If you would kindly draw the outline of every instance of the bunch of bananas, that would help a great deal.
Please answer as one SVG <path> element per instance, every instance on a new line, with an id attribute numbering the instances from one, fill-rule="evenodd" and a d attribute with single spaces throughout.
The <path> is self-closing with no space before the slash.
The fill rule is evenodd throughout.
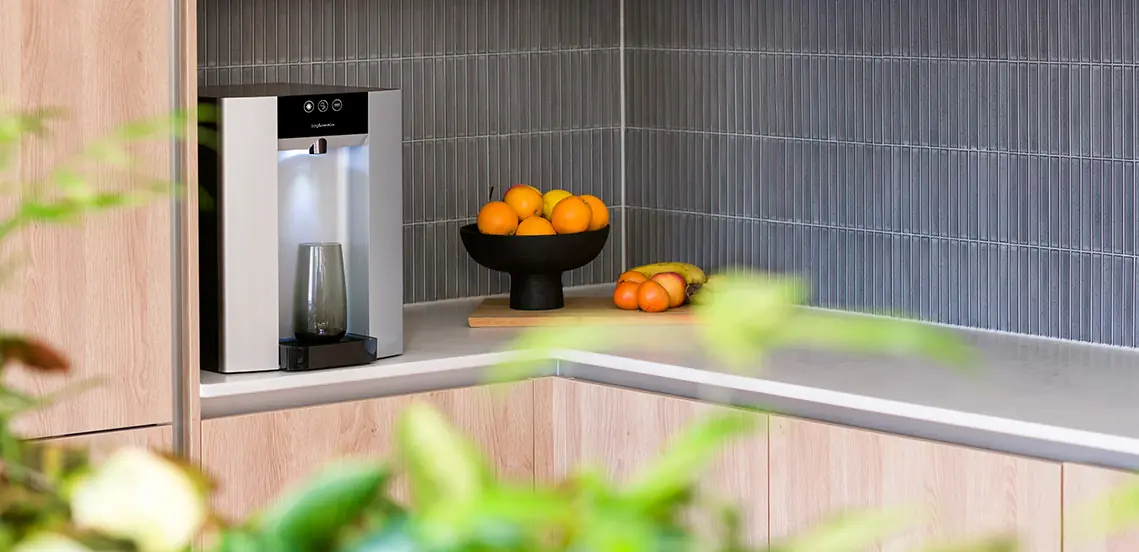
<path id="1" fill-rule="evenodd" d="M 687 296 L 691 298 L 708 283 L 709 278 L 701 268 L 693 264 L 680 262 L 661 262 L 632 267 L 628 272 L 635 272 L 643 274 L 647 279 L 659 274 L 673 272 L 683 277 L 687 285 Z"/>

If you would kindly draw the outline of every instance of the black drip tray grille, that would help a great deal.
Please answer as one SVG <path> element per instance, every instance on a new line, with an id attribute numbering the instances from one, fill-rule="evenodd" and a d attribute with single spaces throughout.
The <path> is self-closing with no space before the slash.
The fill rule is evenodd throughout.
<path id="1" fill-rule="evenodd" d="M 377 338 L 352 334 L 347 334 L 339 342 L 326 344 L 305 344 L 294 339 L 280 340 L 279 355 L 280 369 L 287 371 L 307 371 L 368 364 L 377 360 Z"/>

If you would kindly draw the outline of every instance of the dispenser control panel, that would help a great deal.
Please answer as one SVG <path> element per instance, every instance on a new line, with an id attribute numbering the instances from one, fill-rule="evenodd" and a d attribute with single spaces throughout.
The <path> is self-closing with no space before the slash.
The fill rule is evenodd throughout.
<path id="1" fill-rule="evenodd" d="M 344 93 L 323 95 L 287 96 L 278 97 L 278 138 L 312 138 L 342 135 L 368 134 L 368 92 L 349 92 Z"/>

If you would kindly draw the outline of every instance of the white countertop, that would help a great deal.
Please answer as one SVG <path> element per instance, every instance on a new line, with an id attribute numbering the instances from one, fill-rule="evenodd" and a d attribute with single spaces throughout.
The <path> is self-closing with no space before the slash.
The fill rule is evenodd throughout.
<path id="1" fill-rule="evenodd" d="M 965 375 L 923 359 L 798 350 L 777 351 L 766 359 L 762 371 L 745 376 L 718 371 L 716 363 L 701 352 L 692 327 L 665 326 L 636 333 L 635 346 L 605 353 L 562 349 L 536 375 L 556 374 L 651 391 L 700 398 L 709 390 L 718 391 L 727 403 L 769 407 L 779 412 L 872 429 L 1057 460 L 1078 461 L 1131 469 L 1139 468 L 1139 351 L 975 330 L 948 329 L 976 349 L 982 361 L 976 374 Z M 201 397 L 204 418 L 476 384 L 486 380 L 489 367 L 506 358 L 515 330 L 467 328 L 466 318 L 480 298 L 405 307 L 405 354 L 366 366 L 300 373 L 272 372 L 238 375 L 202 372 Z M 584 288 L 570 293 L 595 294 L 598 288 Z"/>

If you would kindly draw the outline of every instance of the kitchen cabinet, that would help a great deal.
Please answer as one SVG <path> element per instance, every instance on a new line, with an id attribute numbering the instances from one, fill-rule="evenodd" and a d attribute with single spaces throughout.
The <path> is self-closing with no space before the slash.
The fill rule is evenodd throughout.
<path id="1" fill-rule="evenodd" d="M 582 465 L 596 466 L 605 470 L 614 481 L 624 481 L 637 474 L 662 452 L 673 437 L 703 416 L 727 409 L 722 407 L 689 400 L 559 378 L 546 378 L 535 383 L 537 442 L 536 477 L 543 481 L 556 480 Z M 744 508 L 748 537 L 756 544 L 766 543 L 767 527 L 767 462 L 766 415 L 753 414 L 761 419 L 755 433 L 732 443 L 705 473 L 704 489 L 719 499 L 738 501 Z"/>
<path id="2" fill-rule="evenodd" d="M 479 445 L 500 476 L 517 481 L 532 482 L 534 471 L 534 390 L 531 381 L 512 384 L 473 387 L 205 420 L 201 428 L 201 454 L 203 466 L 218 483 L 216 508 L 223 514 L 240 518 L 268 503 L 290 484 L 309 475 L 333 459 L 347 457 L 390 458 L 393 451 L 395 423 L 404 408 L 416 401 L 423 401 L 436 407 Z M 405 500 L 409 497 L 402 481 L 397 487 L 396 495 Z"/>
<path id="3" fill-rule="evenodd" d="M 1132 552 L 1139 549 L 1139 528 L 1102 536 L 1095 536 L 1095 529 L 1086 525 L 1084 520 L 1090 508 L 1095 508 L 1109 493 L 1123 485 L 1139 483 L 1139 477 L 1131 473 L 1076 464 L 1063 464 L 1063 499 L 1064 519 L 1067 526 L 1064 533 L 1064 551 L 1069 552 Z"/>
<path id="4" fill-rule="evenodd" d="M 101 385 L 18 420 L 18 430 L 33 438 L 171 423 L 172 417 L 172 337 L 171 208 L 168 200 L 160 197 L 149 206 L 96 214 L 79 225 L 28 228 L 6 242 L 5 261 L 19 259 L 20 276 L 4 281 L 4 300 L 0 302 L 0 327 L 45 339 L 65 352 L 75 367 L 67 377 L 32 377 L 20 370 L 8 370 L 11 383 L 40 393 L 91 376 L 107 376 Z M 46 178 L 53 166 L 76 157 L 83 147 L 129 121 L 169 114 L 171 98 L 171 3 L 148 0 L 70 0 L 62 3 L 39 0 L 0 0 L 0 100 L 9 108 L 63 107 L 66 118 L 51 125 L 49 137 L 27 141 L 6 176 L 28 183 Z M 171 140 L 156 140 L 135 150 L 143 177 L 129 179 L 120 172 L 86 172 L 105 190 L 147 186 L 155 178 L 171 178 Z M 0 213 L 13 203 L 12 195 L 0 195 Z"/>
<path id="5" fill-rule="evenodd" d="M 777 416 L 770 417 L 770 528 L 773 541 L 784 536 L 800 533 L 825 517 L 853 509 L 900 507 L 922 516 L 911 528 L 884 542 L 878 550 L 900 552 L 922 549 L 918 544 L 953 542 L 999 533 L 1017 533 L 1025 552 L 1053 552 L 1061 549 L 1061 468 L 1059 464 L 897 436 Z"/>
<path id="6" fill-rule="evenodd" d="M 46 439 L 43 441 L 74 448 L 86 448 L 94 461 L 98 462 L 103 460 L 115 451 L 123 447 L 134 447 L 145 448 L 160 452 L 170 452 L 172 448 L 172 430 L 170 426 L 154 426 L 143 428 L 121 430 L 67 437 Z"/>

